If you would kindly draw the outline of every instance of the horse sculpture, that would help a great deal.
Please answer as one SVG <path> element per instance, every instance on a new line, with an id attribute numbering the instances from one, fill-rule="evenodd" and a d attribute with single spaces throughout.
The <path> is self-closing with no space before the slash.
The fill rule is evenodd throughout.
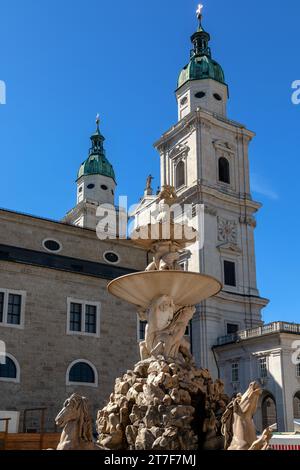
<path id="1" fill-rule="evenodd" d="M 238 394 L 227 407 L 225 412 L 222 417 L 222 433 L 225 438 L 225 450 L 266 450 L 272 435 L 271 429 L 267 428 L 259 439 L 257 437 L 253 417 L 257 409 L 258 401 L 262 391 L 259 385 L 255 382 L 252 382 L 244 394 Z"/>
<path id="2" fill-rule="evenodd" d="M 92 422 L 88 410 L 88 402 L 86 398 L 74 393 L 65 401 L 62 409 L 56 417 L 55 421 L 58 426 L 63 428 L 60 440 L 56 450 L 101 450 L 101 447 L 96 444 L 93 440 L 92 429 Z"/>

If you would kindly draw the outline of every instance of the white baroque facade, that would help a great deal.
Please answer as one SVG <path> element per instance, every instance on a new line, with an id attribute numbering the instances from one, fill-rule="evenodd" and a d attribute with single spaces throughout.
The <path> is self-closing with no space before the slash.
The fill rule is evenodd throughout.
<path id="1" fill-rule="evenodd" d="M 258 431 L 261 431 L 268 426 L 276 424 L 279 431 L 295 431 L 295 420 L 300 420 L 300 361 L 297 360 L 300 356 L 300 325 L 281 322 L 275 322 L 257 328 L 239 332 L 233 335 L 229 335 L 218 339 L 218 344 L 214 349 L 219 367 L 220 375 L 226 386 L 226 393 L 230 396 L 247 388 L 250 380 L 259 382 L 263 390 L 259 403 L 258 411 L 255 418 Z"/>

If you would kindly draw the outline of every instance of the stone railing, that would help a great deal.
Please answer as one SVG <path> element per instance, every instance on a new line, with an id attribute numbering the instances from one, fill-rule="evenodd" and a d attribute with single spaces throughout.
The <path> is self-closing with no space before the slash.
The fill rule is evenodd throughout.
<path id="1" fill-rule="evenodd" d="M 274 322 L 256 328 L 240 331 L 239 332 L 221 337 L 218 338 L 217 342 L 217 346 L 219 346 L 244 340 L 274 333 L 283 333 L 300 334 L 300 324 L 289 323 L 285 322 Z"/>

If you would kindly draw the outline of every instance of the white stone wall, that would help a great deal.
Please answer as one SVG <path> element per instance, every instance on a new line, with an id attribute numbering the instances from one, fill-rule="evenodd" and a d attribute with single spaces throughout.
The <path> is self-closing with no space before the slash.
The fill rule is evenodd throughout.
<path id="1" fill-rule="evenodd" d="M 190 113 L 194 111 L 198 108 L 202 108 L 226 117 L 226 108 L 228 97 L 228 90 L 227 86 L 212 79 L 204 79 L 202 80 L 198 80 L 190 81 L 186 83 L 176 91 L 176 95 L 178 107 L 178 122 Z M 204 93 L 204 96 L 200 98 L 196 96 L 200 92 Z M 216 99 L 215 94 L 222 98 L 221 100 Z"/>

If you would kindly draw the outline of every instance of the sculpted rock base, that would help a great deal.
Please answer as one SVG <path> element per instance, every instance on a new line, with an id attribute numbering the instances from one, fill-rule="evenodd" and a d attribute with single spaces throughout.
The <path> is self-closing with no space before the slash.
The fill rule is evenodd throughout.
<path id="1" fill-rule="evenodd" d="M 220 430 L 221 424 L 221 417 L 226 407 L 228 400 L 221 381 L 213 382 L 207 370 L 197 369 L 190 354 L 186 351 L 184 356 L 180 353 L 177 359 L 167 359 L 162 356 L 148 358 L 137 363 L 134 368 L 116 380 L 114 390 L 110 397 L 109 403 L 98 413 L 97 422 L 99 437 L 99 444 L 107 449 L 148 450 L 194 450 L 199 448 L 216 449 L 222 449 L 224 445 Z"/>

